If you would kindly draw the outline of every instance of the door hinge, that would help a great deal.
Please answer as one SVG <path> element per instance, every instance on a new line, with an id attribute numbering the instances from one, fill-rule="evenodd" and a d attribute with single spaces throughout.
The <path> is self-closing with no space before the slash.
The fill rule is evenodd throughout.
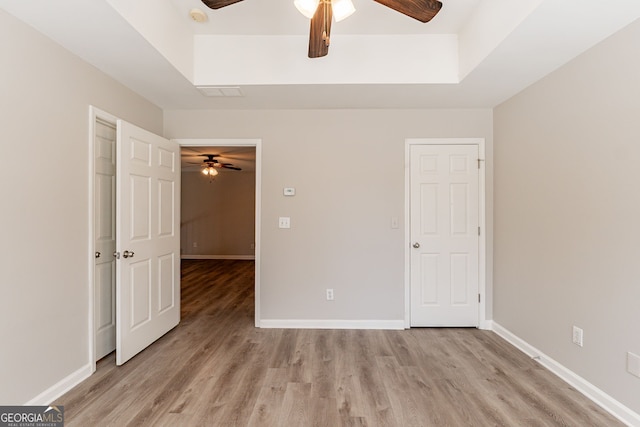
<path id="1" fill-rule="evenodd" d="M 481 301 L 481 294 L 478 294 L 478 303 L 482 302 Z"/>
<path id="2" fill-rule="evenodd" d="M 478 227 L 478 236 L 482 235 L 481 234 L 481 229 L 482 228 Z"/>
<path id="3" fill-rule="evenodd" d="M 478 169 L 482 168 L 481 167 L 481 162 L 485 160 L 483 159 L 478 158 L 477 160 L 478 164 Z"/>

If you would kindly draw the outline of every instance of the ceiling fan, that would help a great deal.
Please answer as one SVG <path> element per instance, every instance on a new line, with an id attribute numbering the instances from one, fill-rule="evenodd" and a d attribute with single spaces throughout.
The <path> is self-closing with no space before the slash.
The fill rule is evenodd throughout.
<path id="1" fill-rule="evenodd" d="M 308 56 L 313 59 L 327 55 L 330 42 L 330 34 L 332 21 L 335 17 L 336 23 L 352 14 L 355 10 L 350 0 L 294 0 L 294 4 L 302 14 L 311 19 Z M 412 18 L 424 23 L 428 22 L 442 9 L 442 3 L 437 0 L 373 0 L 379 3 Z M 212 9 L 219 9 L 237 3 L 243 0 L 201 0 L 205 5 Z"/>
<path id="2" fill-rule="evenodd" d="M 194 164 L 199 164 L 203 167 L 202 172 L 203 174 L 208 175 L 211 179 L 218 174 L 217 169 L 221 169 L 242 170 L 241 168 L 237 167 L 230 163 L 222 163 L 215 158 L 222 156 L 219 154 L 200 154 L 199 156 L 208 157 L 201 163 L 197 163 L 189 162 L 187 163 Z"/>

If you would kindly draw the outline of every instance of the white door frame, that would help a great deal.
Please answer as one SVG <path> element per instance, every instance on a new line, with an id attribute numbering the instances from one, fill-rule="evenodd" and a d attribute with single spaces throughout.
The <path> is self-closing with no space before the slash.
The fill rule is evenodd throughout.
<path id="1" fill-rule="evenodd" d="M 236 146 L 241 147 L 255 147 L 256 151 L 256 158 L 255 205 L 255 288 L 254 304 L 255 310 L 254 318 L 255 327 L 260 327 L 260 293 L 261 249 L 260 238 L 261 234 L 260 230 L 261 218 L 261 172 L 262 166 L 261 162 L 262 144 L 262 140 L 257 138 L 249 139 L 227 139 L 210 138 L 206 139 L 172 139 L 182 147 L 196 147 L 200 146 L 213 147 L 219 146 L 230 147 Z"/>
<path id="2" fill-rule="evenodd" d="M 412 145 L 477 145 L 479 156 L 479 224 L 481 231 L 479 238 L 479 265 L 478 290 L 480 294 L 478 329 L 489 329 L 489 325 L 486 319 L 486 220 L 485 162 L 485 138 L 410 138 L 405 140 L 405 231 L 404 246 L 405 270 L 404 278 L 405 300 L 405 328 L 410 328 L 410 305 L 411 301 L 410 286 L 410 261 L 411 257 L 410 212 L 410 149 Z"/>

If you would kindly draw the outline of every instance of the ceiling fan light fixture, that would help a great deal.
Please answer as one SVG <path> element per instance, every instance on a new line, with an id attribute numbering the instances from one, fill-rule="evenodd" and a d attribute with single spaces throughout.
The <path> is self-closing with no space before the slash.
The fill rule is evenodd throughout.
<path id="1" fill-rule="evenodd" d="M 320 0 L 294 0 L 294 4 L 298 11 L 302 14 L 309 19 L 312 19 L 314 15 L 319 4 Z"/>
<path id="2" fill-rule="evenodd" d="M 203 174 L 212 177 L 218 175 L 218 171 L 212 166 L 206 166 L 202 171 Z"/>
<path id="3" fill-rule="evenodd" d="M 334 18 L 335 18 L 336 22 L 339 22 L 352 15 L 356 10 L 351 0 L 332 0 L 331 3 Z"/>

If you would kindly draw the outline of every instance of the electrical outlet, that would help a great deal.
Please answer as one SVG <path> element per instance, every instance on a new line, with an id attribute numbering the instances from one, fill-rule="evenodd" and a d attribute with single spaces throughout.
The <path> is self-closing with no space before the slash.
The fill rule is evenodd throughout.
<path id="1" fill-rule="evenodd" d="M 197 248 L 198 247 L 198 243 L 197 242 L 193 242 L 193 248 Z"/>
<path id="2" fill-rule="evenodd" d="M 583 347 L 583 330 L 577 326 L 573 326 L 572 342 L 577 345 L 581 347 Z"/>
<path id="3" fill-rule="evenodd" d="M 332 289 L 326 289 L 326 298 L 329 302 L 330 301 L 334 300 L 334 290 Z"/>
<path id="4" fill-rule="evenodd" d="M 280 229 L 289 229 L 290 227 L 290 217 L 279 217 L 279 222 L 278 224 Z"/>

